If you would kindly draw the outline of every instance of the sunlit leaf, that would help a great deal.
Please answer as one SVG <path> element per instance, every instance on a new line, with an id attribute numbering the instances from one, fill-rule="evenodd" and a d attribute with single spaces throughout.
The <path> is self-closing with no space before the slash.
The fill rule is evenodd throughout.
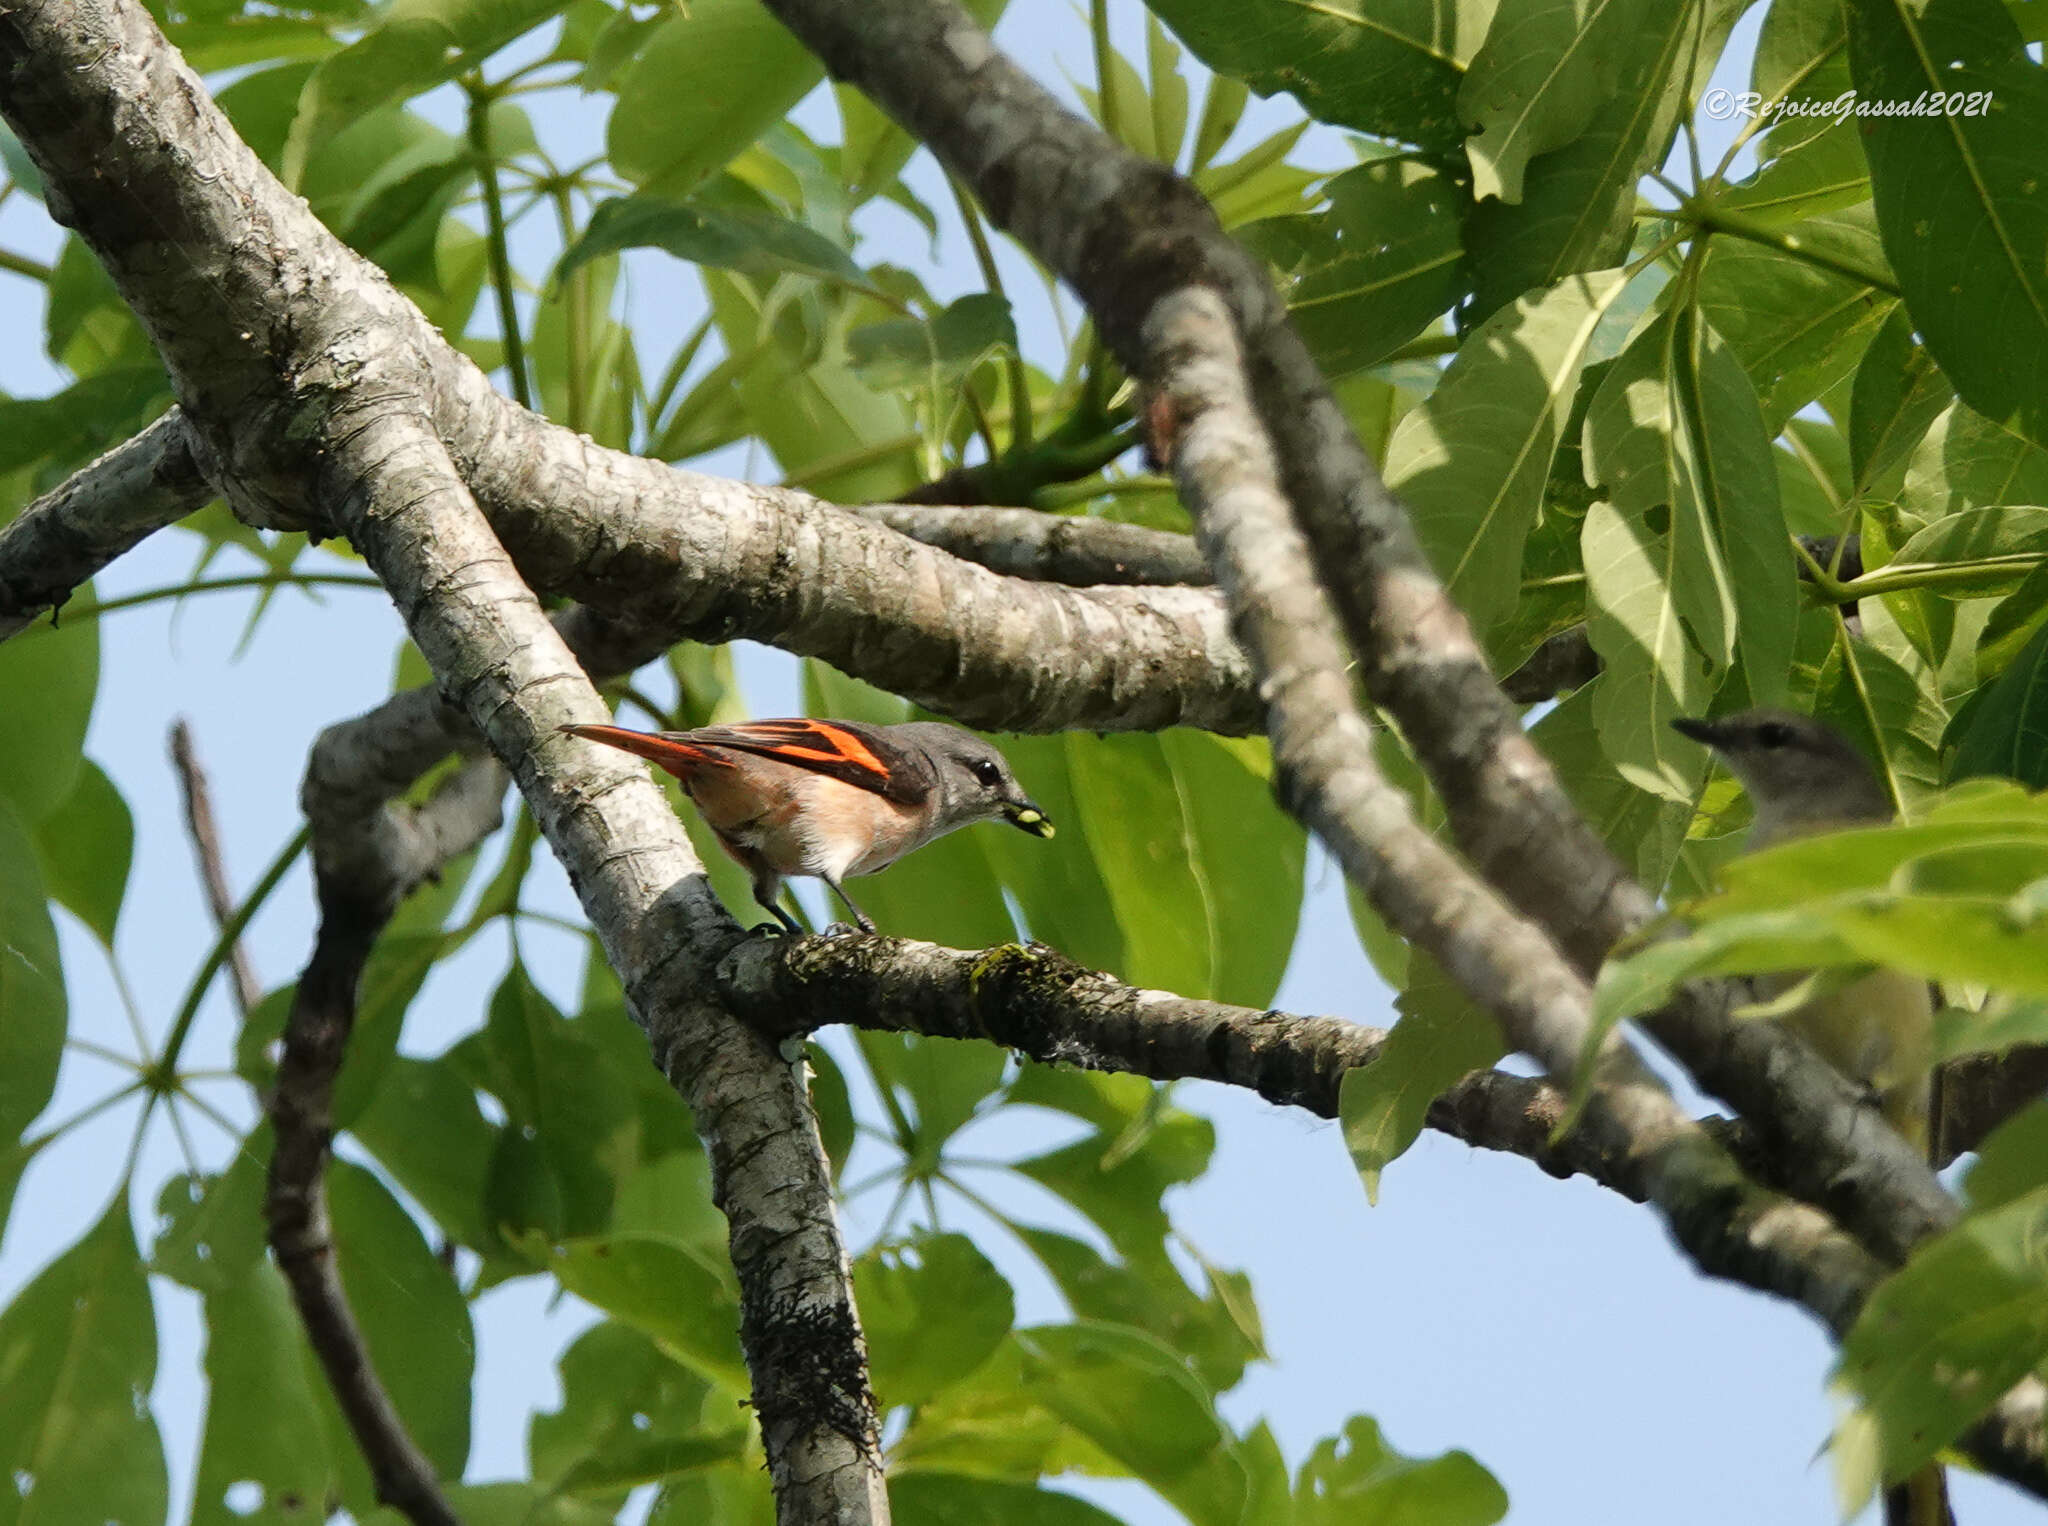
<path id="1" fill-rule="evenodd" d="M 1010 1286 L 971 1241 L 957 1234 L 932 1234 L 901 1245 L 875 1247 L 854 1264 L 854 1289 L 870 1351 L 872 1382 L 883 1406 L 919 1405 L 980 1367 L 1009 1332 L 1014 1312 Z"/>

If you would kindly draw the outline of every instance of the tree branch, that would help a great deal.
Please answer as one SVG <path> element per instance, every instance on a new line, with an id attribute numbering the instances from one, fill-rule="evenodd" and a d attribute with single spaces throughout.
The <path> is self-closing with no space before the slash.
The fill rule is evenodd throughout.
<path id="1" fill-rule="evenodd" d="M 746 637 L 819 659 L 972 725 L 1010 730 L 1136 730 L 1188 725 L 1235 735 L 1256 728 L 1260 712 L 1243 656 L 1231 641 L 1218 595 L 1203 588 L 1072 588 L 999 575 L 904 536 L 866 516 L 795 492 L 698 475 L 607 449 L 504 400 L 470 362 L 434 342 L 433 365 L 443 404 L 439 426 L 461 471 L 531 587 L 571 597 L 630 623 L 712 643 Z"/>
<path id="2" fill-rule="evenodd" d="M 1052 514 L 1030 508 L 866 506 L 856 511 L 910 537 L 1007 576 L 1079 587 L 1115 584 L 1161 586 L 1209 584 L 1214 580 L 1192 537 L 1107 520 Z"/>
<path id="3" fill-rule="evenodd" d="M 184 417 L 174 408 L 136 435 L 72 474 L 63 484 L 30 503 L 0 530 L 0 641 L 12 636 L 45 611 L 59 609 L 82 583 L 153 532 L 198 510 L 215 496 L 215 490 L 195 461 Z"/>
<path id="4" fill-rule="evenodd" d="M 226 928 L 237 907 L 227 880 L 216 820 L 213 813 L 207 778 L 198 760 L 188 723 L 180 716 L 170 731 L 170 754 L 180 782 L 187 821 L 206 898 L 217 928 Z M 262 989 L 241 939 L 236 939 L 228 949 L 227 959 L 237 1010 L 244 1018 L 261 999 Z"/>
<path id="5" fill-rule="evenodd" d="M 1200 193 L 1166 167 L 1133 154 L 1064 108 L 1009 60 L 954 0 L 873 0 L 855 12 L 825 0 L 765 0 L 771 10 L 841 78 L 863 90 L 974 190 L 991 217 L 1076 290 L 1106 341 L 1133 376 L 1160 380 L 1144 327 L 1169 293 L 1198 284 L 1220 294 L 1242 343 L 1257 416 L 1270 434 L 1285 490 L 1351 640 L 1370 695 L 1394 716 L 1444 801 L 1459 845 L 1487 880 L 1550 934 L 1583 974 L 1595 971 L 1617 939 L 1654 917 L 1656 907 L 1583 821 L 1487 668 L 1479 648 L 1288 319 L 1263 267 L 1224 234 Z M 1880 1124 L 1842 1077 L 1779 1025 L 1731 1022 L 1726 988 L 1703 982 L 1645 1025 L 1707 1087 L 1757 1123 L 1809 1200 L 1826 1204 L 1888 1260 L 1954 1220 L 1957 1209 L 1911 1146 Z"/>

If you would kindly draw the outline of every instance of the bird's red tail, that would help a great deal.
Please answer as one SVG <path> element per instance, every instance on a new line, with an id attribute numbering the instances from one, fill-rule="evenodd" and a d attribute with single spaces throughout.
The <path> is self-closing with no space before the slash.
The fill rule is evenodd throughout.
<path id="1" fill-rule="evenodd" d="M 687 778 L 690 772 L 717 758 L 708 748 L 682 740 L 673 733 L 645 733 L 608 725 L 571 724 L 560 727 L 560 731 L 630 752 L 654 762 L 678 778 Z"/>

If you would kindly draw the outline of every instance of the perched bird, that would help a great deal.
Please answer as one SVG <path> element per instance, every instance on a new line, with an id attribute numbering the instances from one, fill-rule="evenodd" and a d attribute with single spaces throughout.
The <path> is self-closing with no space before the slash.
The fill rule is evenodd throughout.
<path id="1" fill-rule="evenodd" d="M 1895 814 L 1893 801 L 1864 756 L 1831 726 L 1787 710 L 1757 709 L 1713 720 L 1674 719 L 1674 729 L 1711 749 L 1743 786 L 1754 807 L 1751 850 L 1803 835 L 1891 821 Z M 1900 972 L 1879 969 L 1837 990 L 1819 992 L 1782 1019 L 1840 1071 L 1874 1090 L 1886 1119 L 1908 1140 L 1928 1150 L 1933 1083 L 1932 1000 L 1926 981 Z M 1888 1492 L 1885 1507 L 1887 1526 L 1944 1526 L 1952 1521 L 1940 1468 L 1928 1467 Z M 1796 976 L 1757 981 L 1765 995 L 1780 995 L 1796 983 Z"/>
<path id="2" fill-rule="evenodd" d="M 646 757 L 676 776 L 728 853 L 751 873 L 755 898 L 792 934 L 802 930 L 777 900 L 785 876 L 811 876 L 825 880 L 865 932 L 875 924 L 848 898 L 842 880 L 879 871 L 924 844 L 959 827 L 999 818 L 1039 837 L 1052 837 L 1054 825 L 1021 788 L 1003 756 L 990 743 L 957 727 L 932 721 L 873 726 L 857 722 L 791 718 L 676 732 L 643 733 L 608 725 L 566 725 L 562 731 Z"/>

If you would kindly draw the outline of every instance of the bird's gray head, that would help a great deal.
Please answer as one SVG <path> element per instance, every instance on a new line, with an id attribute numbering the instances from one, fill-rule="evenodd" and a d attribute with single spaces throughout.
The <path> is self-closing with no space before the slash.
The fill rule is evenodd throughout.
<path id="1" fill-rule="evenodd" d="M 938 828 L 943 831 L 985 819 L 1003 818 L 1024 831 L 1047 839 L 1055 834 L 1052 822 L 1020 786 L 1002 753 L 981 737 L 942 722 L 912 722 L 894 728 L 899 739 L 922 750 L 933 764 L 939 793 Z"/>
<path id="2" fill-rule="evenodd" d="M 1887 820 L 1894 816 L 1893 802 L 1864 756 L 1830 725 L 1794 712 L 1776 709 L 1756 709 L 1713 720 L 1675 719 L 1673 728 L 1713 750 L 1748 792 L 1755 810 L 1754 840 L 1760 842 L 1857 823 Z"/>

